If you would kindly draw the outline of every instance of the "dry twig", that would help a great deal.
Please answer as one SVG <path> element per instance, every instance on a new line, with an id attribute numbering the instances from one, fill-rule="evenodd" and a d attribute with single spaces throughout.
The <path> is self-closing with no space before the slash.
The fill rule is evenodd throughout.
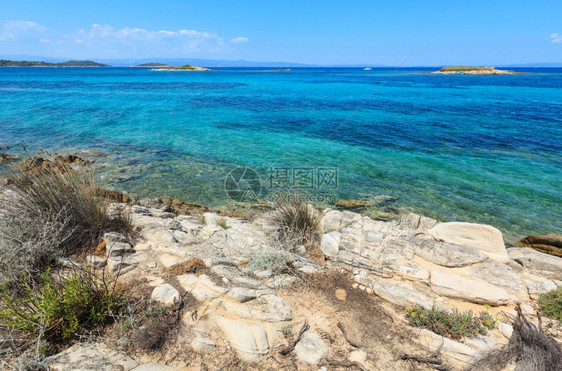
<path id="1" fill-rule="evenodd" d="M 446 371 L 450 370 L 450 367 L 444 364 L 438 356 L 438 352 L 436 352 L 427 357 L 403 353 L 400 355 L 400 359 L 404 360 L 408 360 L 426 364 L 432 367 L 437 370 Z"/>
<path id="2" fill-rule="evenodd" d="M 345 340 L 352 346 L 356 348 L 361 348 L 361 345 L 358 344 L 352 341 L 348 338 L 347 334 L 343 325 L 340 321 L 337 325 L 340 330 L 341 330 Z"/>
<path id="3" fill-rule="evenodd" d="M 286 347 L 280 350 L 279 351 L 280 354 L 285 355 L 289 354 L 294 349 L 296 345 L 301 339 L 304 334 L 310 327 L 307 320 L 306 319 L 296 339 L 295 340 L 290 342 L 290 344 Z"/>

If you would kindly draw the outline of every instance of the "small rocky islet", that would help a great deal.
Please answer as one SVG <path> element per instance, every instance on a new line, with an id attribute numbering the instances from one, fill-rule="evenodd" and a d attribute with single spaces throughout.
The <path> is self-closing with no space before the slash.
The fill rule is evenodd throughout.
<path id="1" fill-rule="evenodd" d="M 442 67 L 439 71 L 431 72 L 432 74 L 453 75 L 513 75 L 522 74 L 521 72 L 517 72 L 512 70 L 503 70 L 488 66 L 450 66 L 448 67 Z"/>

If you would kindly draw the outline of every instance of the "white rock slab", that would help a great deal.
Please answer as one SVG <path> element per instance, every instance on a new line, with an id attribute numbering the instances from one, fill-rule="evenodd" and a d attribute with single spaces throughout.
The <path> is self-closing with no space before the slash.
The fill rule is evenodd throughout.
<path id="1" fill-rule="evenodd" d="M 509 303 L 509 295 L 505 290 L 481 280 L 474 278 L 467 278 L 453 274 L 449 274 L 436 271 L 431 271 L 430 284 L 431 290 L 437 294 L 456 299 L 482 304 L 488 304 L 494 306 L 505 305 Z"/>
<path id="2" fill-rule="evenodd" d="M 498 229 L 488 225 L 462 222 L 451 222 L 447 223 L 440 223 L 428 231 L 436 238 L 454 244 L 463 246 L 472 247 L 487 255 L 491 258 L 499 262 L 505 263 L 509 261 L 502 234 Z"/>

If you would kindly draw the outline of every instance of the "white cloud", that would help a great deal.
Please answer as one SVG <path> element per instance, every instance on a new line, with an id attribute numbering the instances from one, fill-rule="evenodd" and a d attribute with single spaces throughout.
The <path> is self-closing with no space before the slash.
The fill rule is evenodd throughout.
<path id="1" fill-rule="evenodd" d="M 551 44 L 552 43 L 562 43 L 562 34 L 556 33 L 554 33 L 550 35 Z"/>
<path id="2" fill-rule="evenodd" d="M 38 33 L 41 33 L 47 30 L 47 28 L 33 21 L 16 20 L 14 21 L 8 21 L 3 24 L 0 29 L 0 41 L 12 39 L 22 36 L 34 35 Z"/>
<path id="3" fill-rule="evenodd" d="M 250 41 L 249 38 L 243 37 L 237 37 L 233 39 L 232 38 L 231 42 L 236 44 L 241 43 L 245 43 Z"/>
<path id="4" fill-rule="evenodd" d="M 96 40 L 104 39 L 112 41 L 170 41 L 175 40 L 179 41 L 186 40 L 193 40 L 218 39 L 217 35 L 212 33 L 183 29 L 175 31 L 169 30 L 147 30 L 139 27 L 117 29 L 109 25 L 93 24 L 88 32 L 82 29 L 78 31 L 75 37 L 75 41 L 79 43 Z"/>
<path id="5" fill-rule="evenodd" d="M 189 54 L 194 52 L 209 51 L 218 52 L 224 43 L 223 39 L 214 33 L 186 29 L 172 30 L 149 30 L 137 27 L 131 28 L 127 27 L 123 28 L 117 28 L 107 25 L 93 24 L 89 30 L 81 29 L 66 38 L 66 42 L 84 45 L 82 46 L 97 49 L 102 49 L 106 54 L 117 53 L 126 53 L 131 56 L 142 50 L 145 55 L 147 50 L 157 53 Z"/>

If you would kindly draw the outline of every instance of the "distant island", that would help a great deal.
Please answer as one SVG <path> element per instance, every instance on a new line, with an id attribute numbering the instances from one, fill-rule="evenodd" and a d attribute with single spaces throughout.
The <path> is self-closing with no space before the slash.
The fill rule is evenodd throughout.
<path id="1" fill-rule="evenodd" d="M 0 62 L 0 67 L 111 67 L 108 65 L 104 64 L 86 60 L 87 61 L 70 60 L 66 62 L 56 63 L 50 63 L 42 61 L 21 61 L 5 60 L 1 59 Z"/>
<path id="2" fill-rule="evenodd" d="M 170 68 L 174 67 L 168 64 L 156 63 L 144 63 L 142 64 L 135 65 L 133 66 L 128 66 L 131 67 L 136 67 L 161 68 Z"/>
<path id="3" fill-rule="evenodd" d="M 152 71 L 210 71 L 210 69 L 203 67 L 186 64 L 187 65 L 180 66 L 178 67 L 168 66 L 152 69 Z"/>
<path id="4" fill-rule="evenodd" d="M 499 70 L 492 67 L 482 66 L 478 67 L 472 66 L 451 66 L 442 68 L 438 71 L 432 72 L 434 74 L 458 74 L 465 75 L 463 74 L 476 75 L 507 75 L 522 74 L 516 71 L 508 70 Z"/>

